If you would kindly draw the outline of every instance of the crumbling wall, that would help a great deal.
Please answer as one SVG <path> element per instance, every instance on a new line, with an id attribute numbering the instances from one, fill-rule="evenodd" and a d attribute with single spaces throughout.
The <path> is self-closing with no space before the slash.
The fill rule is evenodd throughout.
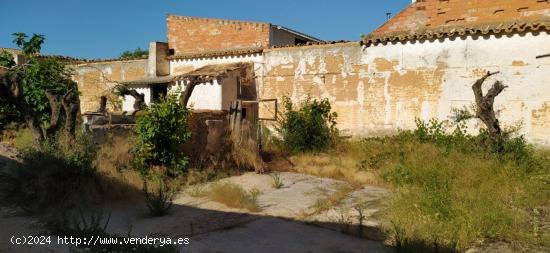
<path id="1" fill-rule="evenodd" d="M 120 110 L 122 105 L 122 100 L 118 97 L 112 94 L 112 88 L 120 82 L 142 78 L 147 75 L 147 59 L 141 59 L 139 60 L 113 61 L 84 63 L 71 66 L 74 70 L 73 78 L 77 83 L 81 94 L 80 98 L 81 102 L 81 113 L 96 111 L 99 106 L 100 96 L 108 96 L 108 110 Z"/>
<path id="2" fill-rule="evenodd" d="M 536 55 L 549 54 L 550 36 L 546 31 L 513 35 L 489 35 L 476 37 L 450 38 L 426 41 L 398 42 L 361 47 L 358 43 L 345 43 L 264 50 L 265 75 L 260 90 L 261 99 L 289 97 L 296 103 L 308 96 L 328 98 L 338 114 L 338 126 L 344 134 L 356 136 L 370 136 L 396 133 L 400 129 L 413 129 L 415 118 L 449 120 L 452 109 L 469 105 L 475 100 L 470 86 L 487 70 L 502 72 L 491 78 L 501 80 L 509 87 L 495 100 L 495 108 L 504 126 L 522 125 L 520 133 L 525 134 L 530 142 L 550 146 L 550 88 L 548 75 L 550 71 L 550 58 L 536 59 Z M 483 125 L 474 121 L 470 127 L 474 131 Z"/>

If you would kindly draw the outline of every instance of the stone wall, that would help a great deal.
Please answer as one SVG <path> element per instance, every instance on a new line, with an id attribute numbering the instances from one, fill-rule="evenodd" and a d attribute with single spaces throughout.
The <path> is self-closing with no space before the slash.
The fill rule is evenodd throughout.
<path id="1" fill-rule="evenodd" d="M 188 17 L 168 15 L 167 20 L 167 34 L 169 47 L 174 50 L 175 55 L 190 53 L 199 53 L 209 51 L 218 51 L 245 48 L 260 47 L 267 47 L 269 44 L 270 24 L 266 23 L 237 21 L 216 19 Z"/>
<path id="2" fill-rule="evenodd" d="M 543 145 L 550 145 L 550 80 L 550 58 L 535 59 L 537 55 L 547 54 L 550 36 L 547 32 L 537 32 L 512 35 L 489 35 L 477 37 L 450 38 L 426 41 L 400 42 L 363 47 L 358 43 L 346 43 L 264 50 L 265 74 L 259 92 L 262 99 L 289 97 L 296 102 L 308 96 L 328 98 L 339 115 L 337 124 L 343 133 L 355 136 L 368 136 L 394 133 L 401 129 L 414 129 L 414 118 L 449 120 L 452 109 L 470 105 L 475 100 L 470 86 L 488 70 L 502 72 L 486 82 L 485 91 L 497 79 L 509 86 L 495 101 L 496 110 L 503 125 L 509 127 L 521 125 L 521 132 L 531 142 Z M 470 130 L 474 131 L 481 127 L 481 123 L 474 120 L 470 125 Z"/>
<path id="3" fill-rule="evenodd" d="M 97 110 L 101 96 L 108 96 L 108 110 L 120 110 L 122 105 L 122 99 L 116 96 L 112 93 L 112 89 L 118 82 L 138 79 L 147 76 L 147 59 L 139 59 L 141 60 L 112 61 L 89 63 L 75 65 L 71 66 L 74 70 L 73 78 L 77 83 L 81 94 L 80 98 L 81 102 L 81 112 L 83 113 Z"/>

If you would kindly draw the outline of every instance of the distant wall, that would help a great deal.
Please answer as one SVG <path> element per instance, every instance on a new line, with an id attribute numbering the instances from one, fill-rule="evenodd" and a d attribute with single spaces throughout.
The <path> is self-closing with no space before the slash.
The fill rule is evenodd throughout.
<path id="1" fill-rule="evenodd" d="M 457 38 L 428 41 L 400 42 L 363 48 L 357 43 L 349 43 L 264 50 L 265 76 L 259 92 L 261 99 L 290 97 L 296 102 L 308 96 L 328 98 L 338 114 L 338 127 L 346 134 L 362 136 L 392 134 L 401 129 L 413 129 L 415 117 L 423 119 L 436 118 L 448 121 L 452 109 L 472 104 L 474 100 L 471 85 L 488 70 L 502 72 L 486 81 L 485 90 L 496 80 L 501 80 L 509 87 L 495 100 L 495 108 L 503 126 L 522 125 L 521 131 L 531 142 L 550 146 L 550 88 L 549 84 L 550 58 L 535 59 L 537 55 L 547 54 L 550 36 L 546 31 L 534 34 L 528 33 L 515 35 Z M 472 131 L 483 125 L 474 120 L 470 125 Z"/>
<path id="2" fill-rule="evenodd" d="M 99 106 L 100 96 L 108 96 L 108 107 L 110 110 L 121 109 L 122 104 L 122 100 L 116 96 L 112 94 L 112 89 L 118 82 L 138 79 L 147 76 L 147 58 L 140 60 L 114 61 L 79 64 L 70 66 L 75 69 L 73 79 L 77 82 L 81 96 L 81 112 L 96 111 Z"/>

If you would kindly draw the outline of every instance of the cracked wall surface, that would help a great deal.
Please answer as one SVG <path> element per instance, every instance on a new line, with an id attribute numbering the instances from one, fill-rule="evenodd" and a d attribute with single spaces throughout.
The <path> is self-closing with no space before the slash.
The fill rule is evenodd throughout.
<path id="1" fill-rule="evenodd" d="M 509 35 L 450 38 L 428 41 L 399 42 L 361 47 L 357 42 L 264 50 L 265 74 L 259 92 L 262 99 L 289 97 L 296 103 L 309 95 L 318 98 L 328 98 L 338 115 L 338 126 L 344 134 L 355 136 L 370 136 L 396 133 L 400 129 L 411 129 L 415 127 L 415 118 L 425 119 L 436 118 L 450 123 L 451 109 L 471 105 L 474 100 L 471 85 L 486 71 L 501 71 L 499 75 L 490 78 L 484 86 L 485 92 L 496 79 L 509 86 L 495 101 L 495 109 L 504 127 L 521 127 L 520 132 L 531 142 L 543 145 L 550 145 L 550 80 L 550 58 L 535 59 L 537 55 L 547 54 L 550 49 L 550 35 L 546 32 Z M 468 123 L 470 131 L 476 132 L 482 124 L 474 119 Z"/>
<path id="2" fill-rule="evenodd" d="M 147 59 L 142 60 L 114 61 L 79 64 L 71 66 L 74 70 L 73 79 L 77 82 L 79 90 L 81 94 L 80 98 L 81 102 L 81 113 L 96 111 L 99 105 L 100 96 L 108 96 L 108 106 L 109 110 L 121 110 L 123 101 L 112 93 L 112 88 L 118 84 L 118 82 L 134 80 L 147 76 Z M 137 92 L 149 92 L 149 87 L 143 87 Z"/>

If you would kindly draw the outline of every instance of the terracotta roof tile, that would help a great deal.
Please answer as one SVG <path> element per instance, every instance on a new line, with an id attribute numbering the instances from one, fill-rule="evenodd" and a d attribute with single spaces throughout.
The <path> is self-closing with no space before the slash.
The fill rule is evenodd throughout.
<path id="1" fill-rule="evenodd" d="M 202 52 L 196 53 L 178 54 L 171 56 L 167 57 L 170 59 L 182 59 L 203 58 L 215 57 L 226 56 L 233 56 L 251 54 L 257 53 L 261 53 L 264 49 L 260 47 L 251 47 L 249 48 L 233 49 L 225 50 L 221 50 Z"/>
<path id="2" fill-rule="evenodd" d="M 481 34 L 523 31 L 527 29 L 537 30 L 542 29 L 550 30 L 550 0 L 417 0 L 370 34 L 362 39 L 367 44 L 386 41 L 417 39 L 483 33 Z"/>

